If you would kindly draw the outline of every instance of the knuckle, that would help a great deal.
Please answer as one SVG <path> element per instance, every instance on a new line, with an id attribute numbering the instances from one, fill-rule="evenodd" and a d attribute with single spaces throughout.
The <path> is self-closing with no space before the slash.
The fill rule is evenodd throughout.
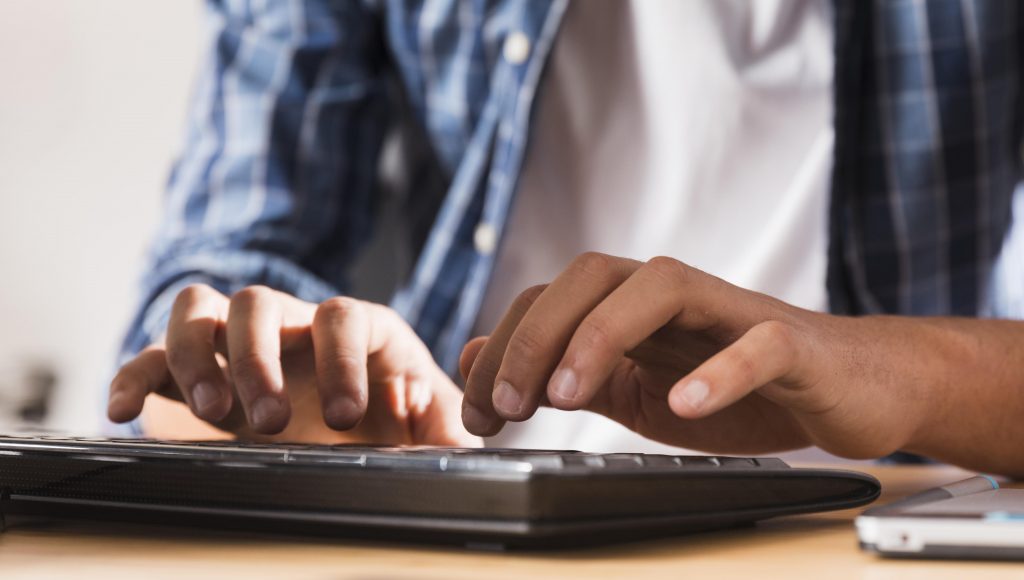
<path id="1" fill-rule="evenodd" d="M 529 287 L 518 295 L 514 302 L 513 308 L 521 312 L 524 312 L 532 306 L 547 287 L 545 283 L 544 285 L 537 285 Z"/>
<path id="2" fill-rule="evenodd" d="M 530 361 L 540 357 L 553 346 L 549 335 L 543 328 L 534 324 L 529 324 L 518 327 L 509 342 L 506 355 L 515 360 Z"/>
<path id="3" fill-rule="evenodd" d="M 216 292 L 217 291 L 205 284 L 197 283 L 193 283 L 182 289 L 177 295 L 174 302 L 175 306 L 180 307 L 191 305 Z"/>
<path id="4" fill-rule="evenodd" d="M 766 339 L 786 357 L 790 359 L 795 355 L 797 348 L 797 339 L 795 331 L 792 326 L 784 322 L 777 320 L 769 320 L 762 323 L 758 326 L 759 332 L 763 333 Z"/>
<path id="5" fill-rule="evenodd" d="M 673 284 L 685 284 L 693 273 L 693 268 L 680 261 L 670 257 L 664 256 L 658 256 L 651 259 L 646 263 L 647 269 L 655 275 Z"/>
<path id="6" fill-rule="evenodd" d="M 726 364 L 731 370 L 742 384 L 749 384 L 754 381 L 756 374 L 756 369 L 755 364 L 749 354 L 744 351 L 733 350 L 729 352 L 726 360 Z"/>
<path id="7" fill-rule="evenodd" d="M 273 296 L 274 291 L 268 287 L 260 285 L 254 285 L 243 288 L 232 294 L 231 301 L 232 305 L 252 306 L 268 299 Z"/>
<path id="8" fill-rule="evenodd" d="M 336 323 L 351 316 L 359 307 L 359 301 L 350 297 L 338 296 L 329 299 L 323 302 L 318 306 L 314 319 L 323 323 Z"/>
<path id="9" fill-rule="evenodd" d="M 614 258 L 608 255 L 597 252 L 586 252 L 577 256 L 572 262 L 570 267 L 588 276 L 598 278 L 605 278 L 614 267 Z"/>
<path id="10" fill-rule="evenodd" d="M 590 314 L 580 325 L 577 332 L 577 339 L 581 349 L 606 353 L 620 350 L 614 338 L 614 326 L 608 318 L 595 312 Z"/>

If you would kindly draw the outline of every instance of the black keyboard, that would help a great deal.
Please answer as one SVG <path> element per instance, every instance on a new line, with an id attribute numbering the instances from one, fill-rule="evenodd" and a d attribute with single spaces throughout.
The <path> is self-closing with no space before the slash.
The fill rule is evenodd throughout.
<path id="1" fill-rule="evenodd" d="M 780 459 L 507 449 L 244 443 L 232 441 L 169 441 L 41 435 L 0 438 L 0 512 L 140 520 L 175 524 L 272 529 L 278 531 L 368 536 L 417 541 L 542 546 L 609 541 L 731 526 L 775 516 L 851 507 L 871 502 L 879 494 L 879 483 L 868 475 L 844 471 L 791 468 Z"/>
<path id="2" fill-rule="evenodd" d="M 495 448 L 459 448 L 424 446 L 372 446 L 349 444 L 325 445 L 282 443 L 240 443 L 232 441 L 181 441 L 146 439 L 114 439 L 91 437 L 69 437 L 45 435 L 28 438 L 13 439 L 0 436 L 0 443 L 12 448 L 23 446 L 27 449 L 37 449 L 37 442 L 44 442 L 47 449 L 63 449 L 68 452 L 101 455 L 106 451 L 115 451 L 137 457 L 172 457 L 176 455 L 193 458 L 199 456 L 212 460 L 250 462 L 269 465 L 280 464 L 314 465 L 325 464 L 370 469 L 383 469 L 446 472 L 502 471 L 521 472 L 562 472 L 577 469 L 606 471 L 723 469 L 788 468 L 787 464 L 776 458 L 751 458 L 704 456 L 672 456 L 655 454 L 621 453 L 604 454 L 563 451 Z"/>

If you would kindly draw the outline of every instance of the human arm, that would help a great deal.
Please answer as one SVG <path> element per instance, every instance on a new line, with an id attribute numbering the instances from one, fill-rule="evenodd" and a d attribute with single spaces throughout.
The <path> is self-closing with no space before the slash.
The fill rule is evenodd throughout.
<path id="1" fill-rule="evenodd" d="M 852 318 L 811 312 L 735 286 L 667 257 L 643 263 L 597 254 L 585 254 L 549 285 L 525 291 L 489 338 L 468 344 L 461 365 L 468 378 L 462 416 L 469 431 L 481 435 L 494 434 L 508 420 L 525 421 L 541 403 L 567 410 L 589 409 L 607 416 L 654 440 L 705 451 L 744 454 L 770 453 L 813 445 L 848 458 L 880 457 L 902 449 L 977 470 L 1024 477 L 1024 323 L 1010 321 L 882 316 Z"/>

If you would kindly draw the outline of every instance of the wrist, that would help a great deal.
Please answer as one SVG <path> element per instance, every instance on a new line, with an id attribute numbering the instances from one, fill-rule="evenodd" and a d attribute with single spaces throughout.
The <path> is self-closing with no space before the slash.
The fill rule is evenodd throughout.
<path id="1" fill-rule="evenodd" d="M 900 450 L 931 456 L 946 445 L 943 426 L 957 420 L 958 398 L 951 391 L 962 387 L 965 378 L 977 364 L 977 344 L 970 333 L 950 319 L 908 317 L 904 316 L 875 316 L 865 318 L 865 322 L 875 327 L 870 355 L 875 362 L 871 374 L 878 398 L 887 402 L 888 408 L 884 416 L 891 436 L 886 454 Z"/>
<path id="2" fill-rule="evenodd" d="M 826 368 L 825 380 L 834 385 L 835 412 L 833 419 L 839 421 L 846 435 L 840 438 L 844 443 L 836 452 L 841 455 L 853 458 L 875 458 L 916 447 L 926 438 L 936 410 L 936 394 L 933 385 L 944 364 L 942 353 L 948 349 L 949 338 L 908 317 L 887 316 L 833 317 L 832 332 L 823 339 L 829 343 L 829 357 L 834 363 Z"/>

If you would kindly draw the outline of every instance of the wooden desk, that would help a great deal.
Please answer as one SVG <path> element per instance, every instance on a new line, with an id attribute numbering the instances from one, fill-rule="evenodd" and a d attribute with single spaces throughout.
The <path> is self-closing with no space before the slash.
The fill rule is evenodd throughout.
<path id="1" fill-rule="evenodd" d="M 134 578 L 140 580 L 167 578 L 194 580 L 202 578 L 320 578 L 366 580 L 401 578 L 431 579 L 578 578 L 804 578 L 898 580 L 949 578 L 1024 578 L 1024 564 L 882 560 L 859 551 L 852 521 L 858 510 L 770 520 L 752 528 L 591 549 L 542 553 L 492 553 L 339 540 L 259 537 L 156 527 L 79 523 L 25 523 L 0 535 L 0 578 Z M 935 467 L 879 467 L 867 469 L 883 482 L 883 501 L 967 476 L 956 469 Z"/>

